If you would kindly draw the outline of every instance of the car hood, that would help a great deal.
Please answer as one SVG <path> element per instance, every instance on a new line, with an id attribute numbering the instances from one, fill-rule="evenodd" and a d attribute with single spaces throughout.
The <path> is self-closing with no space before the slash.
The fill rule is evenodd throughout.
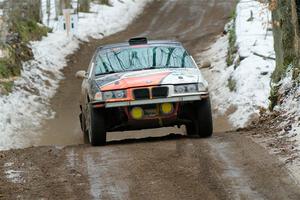
<path id="1" fill-rule="evenodd" d="M 200 82 L 206 83 L 199 69 L 195 68 L 180 68 L 176 69 L 159 69 L 145 70 L 129 72 L 117 73 L 113 74 L 105 75 L 96 79 L 96 84 L 100 87 L 101 91 L 115 90 L 122 89 L 138 87 L 144 87 L 160 85 L 179 84 L 197 83 Z"/>

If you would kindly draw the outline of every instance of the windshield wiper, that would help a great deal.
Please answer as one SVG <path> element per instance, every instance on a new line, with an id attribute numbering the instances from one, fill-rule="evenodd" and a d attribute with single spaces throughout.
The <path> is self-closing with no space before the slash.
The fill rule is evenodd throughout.
<path id="1" fill-rule="evenodd" d="M 179 68 L 177 69 L 184 68 L 190 68 L 186 66 L 169 66 L 166 68 Z"/>
<path id="2" fill-rule="evenodd" d="M 167 67 L 164 66 L 150 66 L 152 67 L 142 68 L 142 70 L 156 69 L 162 69 Z"/>
<path id="3" fill-rule="evenodd" d="M 187 67 L 175 66 L 151 66 L 153 67 L 145 68 L 144 69 L 144 70 L 151 69 L 161 69 L 176 68 L 185 68 Z"/>
<path id="4" fill-rule="evenodd" d="M 97 76 L 109 74 L 117 73 L 119 72 L 113 71 L 108 71 L 110 72 L 98 73 L 94 75 Z"/>

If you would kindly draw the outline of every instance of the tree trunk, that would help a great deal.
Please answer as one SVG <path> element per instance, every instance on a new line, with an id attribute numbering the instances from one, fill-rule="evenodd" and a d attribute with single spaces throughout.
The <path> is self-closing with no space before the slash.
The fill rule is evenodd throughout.
<path id="1" fill-rule="evenodd" d="M 77 11 L 82 12 L 89 12 L 90 6 L 90 0 L 80 0 L 78 1 L 79 5 L 79 10 Z"/>
<path id="2" fill-rule="evenodd" d="M 57 15 L 62 15 L 63 13 L 63 9 L 66 9 L 71 8 L 71 0 L 56 0 L 56 5 L 57 13 L 56 11 Z"/>
<path id="3" fill-rule="evenodd" d="M 50 0 L 47 0 L 46 4 L 47 3 L 46 7 L 47 9 L 47 24 L 49 27 L 50 22 L 51 12 L 51 4 Z"/>

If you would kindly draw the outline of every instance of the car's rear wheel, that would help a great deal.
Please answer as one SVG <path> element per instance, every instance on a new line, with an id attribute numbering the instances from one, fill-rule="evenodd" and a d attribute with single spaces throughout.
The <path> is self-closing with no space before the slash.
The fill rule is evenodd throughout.
<path id="1" fill-rule="evenodd" d="M 213 133 L 213 128 L 212 115 L 211 110 L 210 99 L 208 98 L 209 99 L 204 99 L 201 101 L 195 103 L 194 106 L 194 111 L 192 118 L 192 122 L 187 124 L 186 125 L 186 129 L 187 135 L 194 135 L 198 136 L 202 138 L 211 137 Z"/>
<path id="2" fill-rule="evenodd" d="M 89 121 L 89 125 L 88 132 L 90 144 L 93 146 L 96 146 L 105 145 L 106 141 L 106 130 L 105 123 L 104 114 L 103 110 L 99 109 L 95 109 L 91 107 L 93 106 L 89 106 L 89 117 L 90 117 Z"/>

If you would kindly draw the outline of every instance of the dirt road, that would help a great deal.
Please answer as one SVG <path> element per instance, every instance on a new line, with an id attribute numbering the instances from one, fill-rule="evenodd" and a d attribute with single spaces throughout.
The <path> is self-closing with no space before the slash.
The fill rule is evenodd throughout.
<path id="1" fill-rule="evenodd" d="M 200 199 L 269 199 L 275 200 L 290 199 L 300 199 L 300 190 L 289 176 L 280 163 L 274 157 L 269 155 L 264 149 L 244 136 L 236 133 L 227 133 L 225 134 L 216 134 L 212 139 L 193 139 L 178 135 L 174 135 L 161 138 L 124 141 L 111 143 L 104 147 L 92 148 L 88 145 L 73 146 L 64 148 L 46 147 L 33 148 L 4 152 L 0 154 L 0 199 L 111 199 L 115 200 L 124 199 L 148 199 L 177 200 Z"/>
<path id="2" fill-rule="evenodd" d="M 110 142 L 107 146 L 95 148 L 80 143 L 83 142 L 79 127 L 78 118 L 79 111 L 77 101 L 81 82 L 73 77 L 76 70 L 85 69 L 95 48 L 100 45 L 113 42 L 124 41 L 133 36 L 148 36 L 152 39 L 176 39 L 180 41 L 194 54 L 200 52 L 212 42 L 215 36 L 222 32 L 224 24 L 227 20 L 234 1 L 208 0 L 171 0 L 169 1 L 156 1 L 147 8 L 144 14 L 137 19 L 127 30 L 99 41 L 92 40 L 90 43 L 82 45 L 80 50 L 69 58 L 68 66 L 64 71 L 66 78 L 61 84 L 57 94 L 52 101 L 52 105 L 57 114 L 55 119 L 45 122 L 42 132 L 41 145 L 75 145 L 63 148 L 50 146 L 0 152 L 0 199 L 165 199 L 279 199 L 300 199 L 300 191 L 298 186 L 281 164 L 276 158 L 268 154 L 266 150 L 241 133 L 217 133 L 210 139 L 188 138 L 182 135 L 182 130 L 172 129 L 166 129 L 125 133 L 109 133 Z M 227 129 L 222 122 L 214 125 L 220 130 Z M 140 136 L 144 139 L 120 140 L 124 138 L 136 138 Z M 154 138 L 148 136 L 162 136 Z"/>

